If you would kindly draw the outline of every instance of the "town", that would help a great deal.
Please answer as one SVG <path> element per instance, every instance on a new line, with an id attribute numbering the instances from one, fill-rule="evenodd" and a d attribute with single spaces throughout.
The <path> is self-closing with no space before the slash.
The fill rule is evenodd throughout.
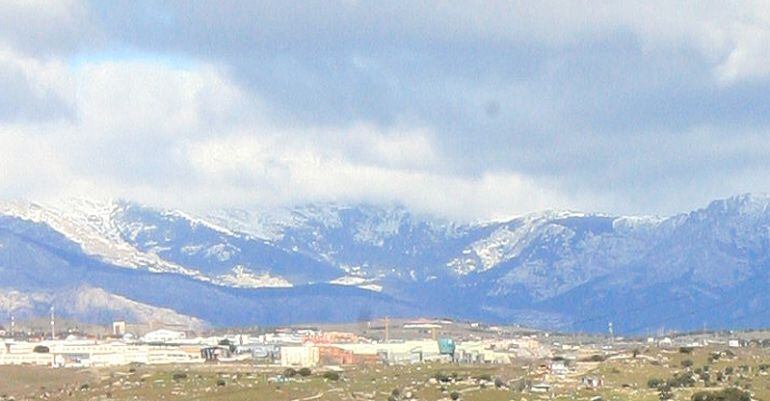
<path id="1" fill-rule="evenodd" d="M 199 333 L 182 326 L 161 323 L 139 324 L 116 321 L 109 327 L 89 326 L 87 330 L 71 325 L 58 331 L 52 314 L 49 330 L 24 328 L 14 322 L 0 330 L 0 371 L 6 379 L 0 383 L 0 399 L 259 399 L 271 400 L 348 399 L 502 400 L 525 399 L 689 399 L 726 391 L 735 396 L 766 400 L 770 390 L 770 333 L 762 331 L 744 332 L 707 332 L 628 338 L 605 335 L 566 334 L 445 319 L 382 319 L 348 324 L 295 326 L 278 328 L 214 329 Z M 39 387 L 32 378 L 23 379 L 24 387 L 14 386 L 13 376 L 40 378 Z"/>

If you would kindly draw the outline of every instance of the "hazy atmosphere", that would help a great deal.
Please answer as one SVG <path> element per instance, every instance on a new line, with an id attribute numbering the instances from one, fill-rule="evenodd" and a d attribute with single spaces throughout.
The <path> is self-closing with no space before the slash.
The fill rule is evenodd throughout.
<path id="1" fill-rule="evenodd" d="M 386 2 L 341 1 L 279 2 L 157 2 L 5 1 L 0 9 L 0 189 L 3 198 L 45 199 L 78 196 L 127 198 L 158 206 L 205 210 L 224 207 L 253 208 L 320 201 L 401 203 L 415 210 L 461 219 L 501 218 L 549 207 L 621 213 L 666 215 L 703 206 L 712 199 L 768 189 L 770 102 L 770 9 L 762 2 L 616 2 L 602 9 L 587 2 Z"/>

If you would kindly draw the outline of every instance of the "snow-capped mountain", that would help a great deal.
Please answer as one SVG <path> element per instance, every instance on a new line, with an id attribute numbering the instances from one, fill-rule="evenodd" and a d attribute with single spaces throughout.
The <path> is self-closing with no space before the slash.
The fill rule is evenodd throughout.
<path id="1" fill-rule="evenodd" d="M 461 224 L 412 213 L 402 206 L 316 204 L 273 210 L 220 210 L 198 215 L 149 207 L 126 201 L 69 200 L 55 203 L 0 202 L 0 309 L 35 309 L 58 298 L 75 299 L 72 294 L 91 294 L 70 312 L 82 318 L 88 309 L 101 310 L 101 318 L 121 313 L 138 319 L 159 316 L 213 324 L 271 324 L 296 321 L 350 320 L 386 313 L 393 315 L 437 314 L 502 322 L 530 324 L 566 330 L 603 330 L 611 320 L 619 333 L 669 328 L 770 324 L 770 314 L 760 312 L 770 296 L 763 290 L 770 282 L 770 198 L 763 195 L 744 195 L 713 202 L 704 209 L 664 218 L 557 211 L 536 212 L 507 221 Z M 108 298 L 122 307 L 105 313 Z"/>
<path id="2" fill-rule="evenodd" d="M 338 267 L 350 278 L 349 282 L 358 282 L 354 278 L 364 279 L 368 282 L 391 278 L 410 280 L 422 280 L 444 270 L 435 260 L 460 249 L 466 237 L 474 232 L 470 228 L 427 217 L 415 216 L 401 206 L 389 206 L 320 204 L 280 210 L 251 212 L 240 210 L 219 211 L 209 215 L 208 219 L 235 231 L 245 232 L 270 242 L 284 249 L 295 251 Z"/>
<path id="3" fill-rule="evenodd" d="M 177 211 L 157 210 L 124 201 L 98 201 L 78 199 L 68 199 L 54 204 L 15 202 L 0 203 L 0 214 L 45 224 L 79 245 L 85 253 L 117 266 L 134 269 L 143 269 L 158 273 L 176 273 L 216 284 L 239 287 L 289 287 L 295 283 L 302 284 L 337 277 L 336 269 L 290 251 L 286 251 L 256 238 L 232 232 L 226 229 Z M 286 277 L 274 274 L 281 271 Z"/>

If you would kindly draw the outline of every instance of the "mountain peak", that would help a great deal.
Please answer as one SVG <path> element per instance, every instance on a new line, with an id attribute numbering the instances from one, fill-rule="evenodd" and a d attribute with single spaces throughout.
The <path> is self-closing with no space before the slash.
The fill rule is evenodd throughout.
<path id="1" fill-rule="evenodd" d="M 706 210 L 724 213 L 751 214 L 765 214 L 770 206 L 770 195 L 763 193 L 747 193 L 713 201 L 709 204 Z"/>

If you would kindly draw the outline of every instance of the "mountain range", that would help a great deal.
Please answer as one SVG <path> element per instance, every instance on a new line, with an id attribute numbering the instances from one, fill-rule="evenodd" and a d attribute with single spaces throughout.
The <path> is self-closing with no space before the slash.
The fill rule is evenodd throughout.
<path id="1" fill-rule="evenodd" d="M 770 326 L 770 196 L 746 194 L 712 202 L 702 209 L 666 217 L 642 217 L 546 210 L 507 220 L 465 224 L 417 214 L 397 205 L 323 203 L 268 210 L 217 210 L 203 215 L 155 208 L 128 201 L 100 201 L 77 199 L 45 203 L 18 201 L 0 202 L 0 313 L 19 317 L 43 315 L 52 304 L 61 315 L 99 324 L 118 318 L 139 322 L 161 321 L 192 326 L 241 326 L 366 320 L 383 316 L 437 316 L 484 321 L 493 324 L 515 324 L 569 332 L 577 331 L 604 332 L 611 321 L 616 333 L 643 334 L 664 331 Z"/>

